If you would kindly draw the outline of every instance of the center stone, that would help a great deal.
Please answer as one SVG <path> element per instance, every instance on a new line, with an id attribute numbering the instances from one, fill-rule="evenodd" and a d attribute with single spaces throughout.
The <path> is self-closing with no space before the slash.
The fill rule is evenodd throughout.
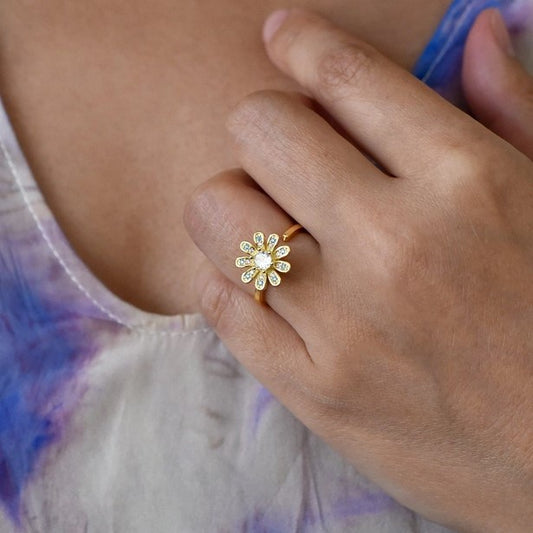
<path id="1" fill-rule="evenodd" d="M 272 259 L 270 254 L 262 252 L 259 252 L 259 253 L 255 255 L 254 260 L 256 266 L 261 270 L 265 270 L 269 268 L 272 264 Z"/>

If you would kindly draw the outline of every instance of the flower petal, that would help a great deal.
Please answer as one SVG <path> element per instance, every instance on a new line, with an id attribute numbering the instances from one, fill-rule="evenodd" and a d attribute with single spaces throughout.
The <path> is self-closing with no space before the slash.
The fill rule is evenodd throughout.
<path id="1" fill-rule="evenodd" d="M 254 235 L 253 239 L 255 243 L 258 250 L 260 249 L 264 249 L 265 239 L 265 235 L 261 232 L 255 232 Z"/>
<path id="2" fill-rule="evenodd" d="M 253 259 L 250 257 L 238 257 L 235 261 L 235 265 L 240 268 L 249 267 L 253 265 Z"/>
<path id="3" fill-rule="evenodd" d="M 244 252 L 249 254 L 252 256 L 256 254 L 257 252 L 255 248 L 252 244 L 247 241 L 242 241 L 240 244 L 240 249 Z"/>
<path id="4" fill-rule="evenodd" d="M 241 279 L 245 284 L 250 283 L 257 274 L 258 272 L 257 268 L 253 267 L 244 272 L 241 277 Z"/>
<path id="5" fill-rule="evenodd" d="M 275 250 L 274 254 L 274 258 L 279 259 L 280 259 L 287 256 L 290 252 L 290 247 L 286 245 L 282 246 L 281 246 Z"/>
<path id="6" fill-rule="evenodd" d="M 257 276 L 255 280 L 255 288 L 260 291 L 264 290 L 266 288 L 267 284 L 267 277 L 265 272 L 260 272 Z"/>
<path id="7" fill-rule="evenodd" d="M 286 261 L 276 261 L 274 264 L 274 268 L 279 272 L 285 273 L 290 271 L 291 265 Z"/>
<path id="8" fill-rule="evenodd" d="M 278 273 L 274 270 L 270 270 L 268 273 L 268 279 L 271 285 L 276 286 L 278 286 L 281 282 L 281 278 Z"/>
<path id="9" fill-rule="evenodd" d="M 274 249 L 279 241 L 279 235 L 275 234 L 270 234 L 267 240 L 267 252 L 271 253 Z"/>

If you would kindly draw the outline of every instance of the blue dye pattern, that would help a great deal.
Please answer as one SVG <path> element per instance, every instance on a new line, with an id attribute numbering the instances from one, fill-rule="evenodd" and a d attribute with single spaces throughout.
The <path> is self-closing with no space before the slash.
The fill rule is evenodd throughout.
<path id="1" fill-rule="evenodd" d="M 66 310 L 61 304 L 60 296 L 55 303 L 42 296 L 30 281 L 31 267 L 22 267 L 8 241 L 4 238 L 0 250 L 0 501 L 16 525 L 20 525 L 21 501 L 22 494 L 46 448 L 58 439 L 72 407 L 80 393 L 76 388 L 73 379 L 80 368 L 95 351 L 94 342 L 90 343 L 82 323 L 83 319 Z"/>
<path id="2" fill-rule="evenodd" d="M 440 94 L 460 105 L 464 105 L 461 90 L 461 73 L 463 53 L 468 35 L 476 19 L 481 12 L 490 8 L 504 9 L 513 0 L 454 0 L 427 46 L 414 67 L 413 74 Z"/>

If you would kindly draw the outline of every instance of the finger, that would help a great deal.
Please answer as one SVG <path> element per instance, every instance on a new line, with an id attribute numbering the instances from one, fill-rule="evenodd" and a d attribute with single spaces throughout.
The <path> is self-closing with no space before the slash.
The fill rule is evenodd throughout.
<path id="1" fill-rule="evenodd" d="M 184 223 L 192 239 L 200 249 L 233 283 L 246 292 L 252 303 L 258 305 L 251 296 L 255 293 L 255 278 L 247 284 L 242 283 L 241 277 L 252 265 L 242 268 L 235 266 L 237 257 L 247 257 L 246 253 L 239 248 L 241 241 L 253 242 L 254 233 L 260 231 L 267 237 L 271 234 L 281 235 L 295 222 L 256 186 L 253 180 L 240 171 L 235 170 L 220 174 L 199 187 L 192 195 L 185 208 Z M 320 285 L 320 248 L 310 233 L 299 233 L 289 242 L 290 254 L 280 259 L 290 264 L 290 271 L 279 273 L 281 280 L 280 286 L 267 286 L 265 295 L 268 305 L 285 319 L 303 336 L 313 334 L 313 319 L 317 313 L 315 293 Z M 278 246 L 285 245 L 280 241 Z"/>
<path id="2" fill-rule="evenodd" d="M 497 9 L 489 9 L 480 14 L 468 37 L 464 55 L 462 78 L 466 98 L 476 118 L 496 133 L 533 159 L 533 79 L 520 64 L 514 55 L 511 41 L 503 19 Z"/>
<path id="3" fill-rule="evenodd" d="M 292 97 L 275 91 L 265 91 L 251 95 L 235 108 L 228 119 L 228 128 L 234 139 L 237 156 L 244 169 L 252 176 L 276 203 L 308 229 L 319 242 L 328 240 L 344 220 L 346 212 L 372 206 L 379 195 L 379 180 L 383 188 L 391 180 L 379 170 L 348 141 L 335 131 L 324 119 Z"/>
<path id="4" fill-rule="evenodd" d="M 449 150 L 472 139 L 472 129 L 478 132 L 484 129 L 479 124 L 444 100 L 409 73 L 386 58 L 369 45 L 358 40 L 317 15 L 303 10 L 295 9 L 283 16 L 275 12 L 265 25 L 264 35 L 268 54 L 274 63 L 311 93 L 346 129 L 363 148 L 392 173 L 399 176 L 430 176 L 440 160 L 449 157 Z"/>
<path id="5" fill-rule="evenodd" d="M 291 410 L 297 414 L 300 402 L 298 392 L 314 374 L 314 365 L 300 336 L 285 320 L 269 307 L 257 305 L 252 298 L 240 290 L 229 280 L 209 261 L 199 267 L 196 277 L 195 284 L 201 311 L 226 347 L 250 372 Z"/>

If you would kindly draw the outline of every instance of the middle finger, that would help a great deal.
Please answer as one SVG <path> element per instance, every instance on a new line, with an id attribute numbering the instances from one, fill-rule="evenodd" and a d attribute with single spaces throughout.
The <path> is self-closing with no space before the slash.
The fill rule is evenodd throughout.
<path id="1" fill-rule="evenodd" d="M 280 27 L 271 36 L 272 28 L 267 32 L 267 51 L 273 62 L 284 72 L 296 81 L 327 109 L 355 140 L 362 147 L 394 175 L 405 177 L 431 177 L 439 162 L 448 160 L 453 149 L 458 146 L 467 146 L 472 140 L 487 134 L 477 122 L 442 98 L 404 69 L 395 64 L 372 47 L 340 29 L 325 19 L 311 12 L 296 9 L 288 12 Z M 279 12 L 267 21 L 266 30 L 279 16 Z"/>
<path id="2" fill-rule="evenodd" d="M 346 222 L 346 213 L 350 213 L 353 223 L 363 222 L 365 217 L 378 201 L 382 201 L 384 189 L 389 189 L 393 180 L 385 175 L 348 141 L 333 129 L 327 121 L 292 96 L 273 91 L 252 94 L 233 111 L 228 122 L 228 127 L 233 136 L 238 158 L 243 167 L 273 200 L 300 223 L 322 244 L 334 238 Z"/>

